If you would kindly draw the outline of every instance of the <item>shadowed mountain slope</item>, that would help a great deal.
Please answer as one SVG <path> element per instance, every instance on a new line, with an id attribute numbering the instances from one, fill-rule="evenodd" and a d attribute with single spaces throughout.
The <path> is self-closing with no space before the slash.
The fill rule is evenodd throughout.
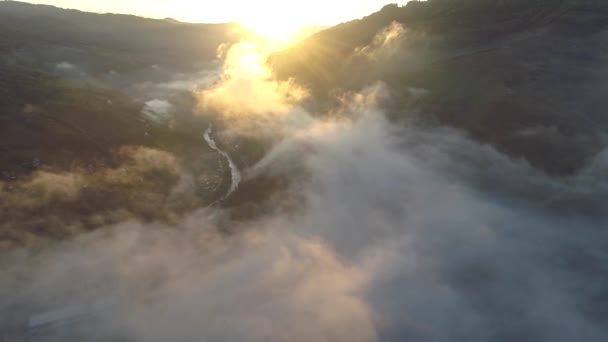
<path id="1" fill-rule="evenodd" d="M 142 117 L 142 99 L 137 99 L 123 91 L 126 87 L 142 82 L 167 82 L 175 74 L 193 74 L 215 63 L 217 47 L 223 43 L 236 41 L 238 24 L 191 24 L 170 20 L 157 20 L 125 15 L 88 13 L 43 5 L 35 5 L 13 1 L 1 1 L 0 6 L 0 137 L 0 171 L 25 173 L 34 159 L 40 159 L 45 165 L 64 168 L 102 158 L 109 158 L 112 152 L 123 145 L 175 145 L 178 140 L 186 141 L 195 137 L 188 135 L 177 135 L 149 124 Z M 176 108 L 188 114 L 191 100 L 182 94 L 185 104 Z"/>
<path id="2" fill-rule="evenodd" d="M 608 6 L 604 2 L 577 0 L 570 1 L 522 0 L 507 1 L 453 0 L 432 0 L 424 2 L 410 2 L 405 6 L 387 5 L 380 11 L 362 19 L 342 24 L 317 34 L 287 50 L 273 55 L 270 61 L 280 78 L 294 77 L 313 91 L 316 106 L 331 106 L 331 96 L 338 90 L 359 90 L 381 79 L 388 84 L 392 92 L 389 114 L 395 118 L 411 117 L 416 112 L 423 120 L 436 121 L 463 129 L 479 140 L 491 143 L 501 150 L 515 157 L 523 157 L 536 166 L 552 174 L 571 174 L 582 166 L 602 148 L 608 121 L 603 109 L 608 106 L 608 100 L 603 94 L 608 86 L 605 76 L 608 70 Z M 402 28 L 398 38 L 386 41 L 387 29 L 394 22 Z"/>

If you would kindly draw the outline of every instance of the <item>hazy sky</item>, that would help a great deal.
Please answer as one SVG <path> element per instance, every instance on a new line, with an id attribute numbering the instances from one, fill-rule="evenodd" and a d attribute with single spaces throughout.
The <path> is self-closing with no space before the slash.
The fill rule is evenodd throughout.
<path id="1" fill-rule="evenodd" d="M 280 22 L 288 21 L 300 24 L 321 24 L 328 25 L 362 17 L 378 10 L 387 3 L 406 3 L 406 0 L 397 1 L 385 0 L 308 0 L 304 1 L 266 0 L 230 0 L 208 1 L 186 0 L 162 0 L 158 1 L 140 0 L 31 0 L 27 2 L 55 5 L 61 7 L 79 9 L 85 11 L 122 13 L 161 18 L 170 17 L 184 21 L 199 22 L 258 21 L 271 21 L 281 16 Z"/>

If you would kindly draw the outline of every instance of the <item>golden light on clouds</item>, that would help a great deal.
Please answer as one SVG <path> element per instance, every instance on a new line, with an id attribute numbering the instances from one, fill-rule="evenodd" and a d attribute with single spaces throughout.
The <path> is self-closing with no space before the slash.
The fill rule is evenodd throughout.
<path id="1" fill-rule="evenodd" d="M 200 94 L 201 104 L 204 109 L 222 112 L 227 117 L 236 118 L 246 116 L 256 116 L 260 117 L 269 115 L 278 116 L 285 114 L 291 111 L 293 105 L 305 98 L 308 94 L 306 90 L 289 81 L 281 82 L 273 79 L 271 70 L 265 65 L 267 56 L 272 50 L 274 45 L 255 42 L 243 42 L 233 46 L 224 54 L 224 66 L 220 82 L 215 86 L 205 90 Z"/>
<path id="2" fill-rule="evenodd" d="M 268 55 L 277 48 L 276 42 L 254 42 L 250 41 L 239 43 L 230 47 L 220 47 L 220 55 L 224 63 L 219 80 L 215 85 L 197 93 L 201 113 L 217 113 L 222 121 L 228 124 L 232 132 L 239 132 L 243 137 L 252 134 L 258 136 L 284 134 L 308 125 L 312 119 L 300 105 L 309 95 L 307 90 L 292 80 L 276 80 L 266 63 Z"/>

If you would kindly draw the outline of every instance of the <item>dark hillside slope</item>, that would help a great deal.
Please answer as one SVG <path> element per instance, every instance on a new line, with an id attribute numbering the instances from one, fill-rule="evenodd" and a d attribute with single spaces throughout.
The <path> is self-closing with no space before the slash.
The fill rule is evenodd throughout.
<path id="1" fill-rule="evenodd" d="M 312 89 L 320 107 L 332 102 L 328 97 L 335 89 L 358 90 L 380 80 L 386 82 L 393 92 L 389 113 L 395 119 L 421 112 L 422 118 L 461 128 L 477 139 L 488 142 L 515 157 L 523 157 L 536 166 L 552 174 L 572 174 L 603 147 L 608 121 L 603 109 L 608 106 L 608 99 L 604 96 L 608 83 L 605 77 L 608 73 L 608 3 L 598 1 L 572 0 L 557 1 L 535 0 L 493 1 L 467 0 L 432 0 L 425 2 L 410 2 L 406 6 L 388 5 L 378 12 L 360 20 L 346 23 L 322 32 L 286 51 L 273 55 L 270 62 L 280 77 L 294 77 Z M 355 53 L 357 49 L 374 44 L 374 37 L 394 22 L 401 24 L 405 31 L 389 50 L 372 57 Z"/>
<path id="2" fill-rule="evenodd" d="M 217 69 L 216 49 L 220 44 L 233 42 L 239 35 L 234 24 L 216 25 L 190 24 L 169 20 L 155 20 L 122 15 L 88 13 L 10 1 L 0 1 L 0 218 L 0 251 L 32 243 L 63 239 L 79 233 L 129 219 L 172 222 L 185 213 L 214 202 L 230 187 L 229 169 L 223 158 L 206 146 L 200 134 L 208 126 L 204 118 L 192 114 L 197 101 L 188 87 L 169 89 L 172 83 L 195 83 Z"/>
<path id="3" fill-rule="evenodd" d="M 166 63 L 184 68 L 188 68 L 197 63 L 215 57 L 217 46 L 227 41 L 232 41 L 238 38 L 236 32 L 240 27 L 235 24 L 192 24 L 142 18 L 128 15 L 87 13 L 74 10 L 66 10 L 50 6 L 34 5 L 13 1 L 0 2 L 0 49 L 13 48 L 26 48 L 32 44 L 49 47 L 61 46 L 84 50 L 91 54 L 109 52 L 116 54 L 115 58 L 121 57 L 127 60 L 158 64 Z M 39 55 L 44 51 L 31 51 Z"/>
<path id="4" fill-rule="evenodd" d="M 66 168 L 75 162 L 84 162 L 102 158 L 107 158 L 114 149 L 122 145 L 146 143 L 144 126 L 140 120 L 140 108 L 123 95 L 109 89 L 98 88 L 73 81 L 62 80 L 40 72 L 15 68 L 9 69 L 0 67 L 0 169 L 24 172 L 34 159 L 39 159 L 47 165 Z"/>
<path id="5" fill-rule="evenodd" d="M 58 58 L 50 53 L 65 49 L 73 49 L 85 52 L 87 59 L 102 64 L 108 58 L 119 71 L 122 63 L 125 68 L 134 68 L 156 64 L 166 64 L 188 70 L 195 65 L 215 57 L 217 46 L 237 39 L 236 30 L 239 26 L 235 24 L 192 24 L 142 18 L 134 16 L 113 14 L 97 14 L 57 8 L 52 6 L 34 5 L 13 1 L 0 2 L 0 50 L 33 55 L 40 60 L 50 56 Z"/>
<path id="6" fill-rule="evenodd" d="M 0 180 L 29 172 L 34 160 L 39 160 L 44 167 L 69 168 L 75 165 L 89 164 L 95 160 L 108 160 L 114 151 L 125 145 L 179 146 L 191 144 L 190 139 L 196 139 L 198 147 L 200 131 L 176 134 L 172 131 L 150 125 L 142 116 L 143 99 L 134 99 L 108 78 L 119 78 L 124 86 L 147 81 L 144 75 L 168 75 L 166 79 L 153 79 L 154 82 L 169 82 L 173 74 L 194 74 L 215 61 L 217 46 L 235 41 L 238 36 L 238 24 L 191 24 L 174 21 L 148 19 L 125 15 L 88 13 L 42 5 L 35 5 L 13 1 L 0 1 Z M 191 109 L 178 107 L 186 116 Z"/>

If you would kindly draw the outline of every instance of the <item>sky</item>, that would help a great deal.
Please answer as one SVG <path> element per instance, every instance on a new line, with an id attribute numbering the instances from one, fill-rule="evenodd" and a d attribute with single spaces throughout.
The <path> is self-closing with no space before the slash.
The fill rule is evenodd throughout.
<path id="1" fill-rule="evenodd" d="M 374 0 L 309 0 L 305 1 L 259 0 L 255 1 L 247 0 L 204 1 L 192 0 L 149 1 L 145 0 L 36 0 L 27 2 L 54 5 L 60 7 L 77 9 L 85 11 L 106 13 L 108 12 L 130 14 L 155 18 L 164 18 L 169 17 L 183 21 L 212 23 L 241 21 L 246 22 L 264 22 L 295 23 L 299 25 L 331 25 L 365 16 L 378 10 L 387 3 L 404 3 L 408 1 Z"/>

